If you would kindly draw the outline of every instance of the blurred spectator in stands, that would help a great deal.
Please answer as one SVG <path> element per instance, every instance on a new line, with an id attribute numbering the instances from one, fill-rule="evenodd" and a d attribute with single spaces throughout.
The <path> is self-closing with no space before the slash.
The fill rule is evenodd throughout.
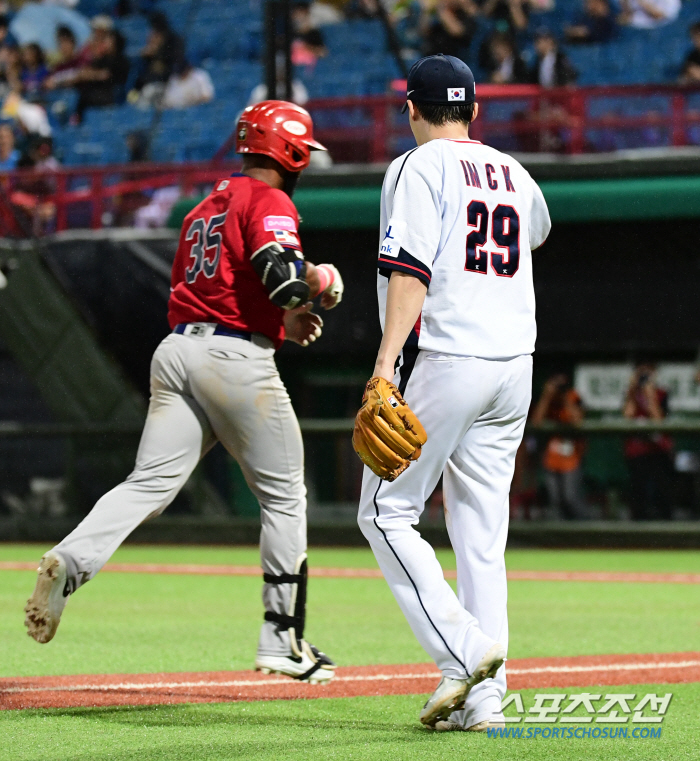
<path id="1" fill-rule="evenodd" d="M 313 26 L 318 27 L 342 23 L 343 19 L 343 14 L 338 6 L 339 2 L 323 2 L 320 0 L 316 0 L 310 3 L 310 19 Z"/>
<path id="2" fill-rule="evenodd" d="M 77 43 L 75 35 L 71 28 L 67 26 L 59 26 L 56 31 L 56 39 L 58 50 L 58 56 L 49 76 L 44 83 L 45 89 L 53 89 L 64 86 L 64 82 L 70 81 L 73 71 L 86 64 L 90 60 L 86 50 L 79 53 L 77 47 Z"/>
<path id="3" fill-rule="evenodd" d="M 40 46 L 36 43 L 28 43 L 22 50 L 22 68 L 20 77 L 21 79 L 23 93 L 26 99 L 33 100 L 38 99 L 43 88 L 44 82 L 47 78 L 49 73 L 46 63 L 44 52 Z"/>
<path id="4" fill-rule="evenodd" d="M 292 90 L 291 101 L 298 105 L 303 106 L 308 102 L 309 98 L 308 90 L 300 79 L 294 78 L 292 81 Z M 253 105 L 268 99 L 268 89 L 266 83 L 260 83 L 251 92 L 248 101 L 246 105 Z M 284 93 L 284 80 L 278 80 L 277 85 L 278 93 Z"/>
<path id="5" fill-rule="evenodd" d="M 345 7 L 344 12 L 347 19 L 371 19 L 379 17 L 380 11 L 380 0 L 350 0 Z"/>
<path id="6" fill-rule="evenodd" d="M 18 164 L 18 168 L 35 170 L 34 172 L 23 175 L 15 181 L 10 197 L 12 203 L 26 221 L 25 229 L 30 229 L 34 235 L 40 235 L 50 231 L 55 218 L 56 206 L 49 198 L 56 190 L 56 181 L 48 172 L 53 172 L 61 166 L 53 155 L 53 146 L 51 138 L 33 134 L 28 140 L 24 154 Z"/>
<path id="7" fill-rule="evenodd" d="M 163 98 L 162 107 L 166 109 L 179 109 L 206 103 L 213 100 L 215 93 L 214 86 L 210 76 L 206 70 L 194 67 L 185 59 L 184 59 L 175 65 L 173 73 L 168 81 Z"/>
<path id="8" fill-rule="evenodd" d="M 3 96 L 12 91 L 20 92 L 21 88 L 21 53 L 19 47 L 14 44 L 6 44 L 0 47 L 0 95 Z"/>
<path id="9" fill-rule="evenodd" d="M 628 438 L 625 443 L 624 450 L 630 477 L 630 507 L 632 518 L 638 520 L 671 519 L 671 493 L 673 441 L 667 434 L 655 433 Z M 641 362 L 635 370 L 627 392 L 623 409 L 624 417 L 630 419 L 647 419 L 653 421 L 662 421 L 668 414 L 668 393 L 656 384 L 654 364 Z"/>
<path id="10" fill-rule="evenodd" d="M 141 52 L 142 69 L 134 85 L 134 89 L 129 95 L 130 102 L 137 102 L 141 105 L 146 105 L 158 102 L 162 98 L 165 86 L 176 66 L 181 66 L 185 58 L 185 51 L 183 39 L 171 29 L 167 16 L 163 12 L 157 11 L 150 14 L 149 19 L 151 30 L 146 45 Z"/>
<path id="11" fill-rule="evenodd" d="M 0 113 L 0 118 L 11 120 L 21 131 L 22 135 L 36 135 L 44 137 L 50 137 L 52 132 L 45 109 L 40 104 L 32 103 L 22 98 L 18 91 L 11 91 L 4 99 Z"/>
<path id="12" fill-rule="evenodd" d="M 565 31 L 566 39 L 570 44 L 606 43 L 615 35 L 616 25 L 609 0 L 585 0 L 584 10 L 577 17 L 573 24 L 566 27 Z"/>
<path id="13" fill-rule="evenodd" d="M 529 81 L 529 73 L 525 63 L 517 51 L 515 43 L 507 33 L 495 33 L 489 40 L 487 72 L 489 72 L 489 82 L 499 84 L 525 83 Z"/>
<path id="14" fill-rule="evenodd" d="M 407 60 L 412 61 L 419 57 L 422 48 L 421 25 L 422 9 L 420 0 L 399 0 L 391 11 L 390 19 L 400 41 L 402 49 L 402 56 Z"/>
<path id="15" fill-rule="evenodd" d="M 586 519 L 586 510 L 582 487 L 582 460 L 586 444 L 579 438 L 570 438 L 557 435 L 549 439 L 543 458 L 544 478 L 549 497 L 550 506 L 556 510 L 562 519 L 577 520 Z M 544 386 L 541 396 L 532 414 L 532 424 L 538 426 L 547 421 L 573 427 L 579 424 L 585 417 L 580 397 L 576 391 L 572 388 L 568 377 L 563 374 L 557 374 L 548 379 Z"/>
<path id="16" fill-rule="evenodd" d="M 683 64 L 680 80 L 682 84 L 700 83 L 700 22 L 696 22 L 690 26 L 689 32 L 693 48 L 687 55 Z"/>
<path id="17" fill-rule="evenodd" d="M 536 437 L 526 433 L 516 453 L 514 471 L 510 494 L 510 520 L 530 520 L 539 516 L 537 508 L 538 494 L 538 473 L 539 469 L 536 456 L 537 448 Z"/>
<path id="18" fill-rule="evenodd" d="M 88 65 L 76 71 L 74 83 L 79 95 L 76 111 L 78 119 L 82 121 L 85 110 L 92 107 L 101 107 L 116 104 L 123 96 L 123 91 L 129 72 L 129 62 L 124 53 L 125 40 L 121 33 L 115 30 L 111 30 L 106 34 L 101 55 L 92 58 Z"/>
<path id="19" fill-rule="evenodd" d="M 495 22 L 498 31 L 508 31 L 513 37 L 519 32 L 523 31 L 527 29 L 530 9 L 530 3 L 526 0 L 486 0 L 480 3 L 480 11 L 483 16 L 490 18 Z"/>
<path id="20" fill-rule="evenodd" d="M 113 20 L 108 16 L 101 14 L 94 17 L 91 21 L 92 34 L 82 50 L 77 51 L 75 35 L 70 28 L 63 26 L 55 30 L 59 51 L 59 60 L 52 74 L 45 80 L 44 87 L 50 90 L 67 87 L 75 87 L 79 93 L 78 116 L 80 120 L 85 107 L 111 105 L 118 96 L 118 88 L 125 83 L 129 67 L 128 60 L 124 54 L 125 41 L 121 33 L 115 30 Z"/>
<path id="21" fill-rule="evenodd" d="M 578 73 L 565 54 L 560 50 L 556 39 L 552 32 L 547 29 L 541 29 L 536 33 L 535 42 L 536 59 L 530 73 L 530 81 L 545 87 L 559 87 L 573 84 L 578 77 Z"/>
<path id="22" fill-rule="evenodd" d="M 173 207 L 181 197 L 181 189 L 176 186 L 171 186 L 155 190 L 149 203 L 137 209 L 134 214 L 134 227 L 138 229 L 155 229 L 164 227 L 169 217 Z"/>
<path id="23" fill-rule="evenodd" d="M 618 18 L 618 23 L 641 29 L 647 29 L 656 28 L 668 24 L 678 17 L 681 7 L 681 0 L 621 0 L 622 11 Z"/>
<path id="24" fill-rule="evenodd" d="M 292 60 L 295 66 L 313 67 L 318 58 L 325 57 L 328 53 L 322 33 L 314 24 L 311 15 L 311 2 L 298 2 L 292 4 L 292 22 L 294 30 L 294 39 L 292 45 Z"/>
<path id="25" fill-rule="evenodd" d="M 150 148 L 150 140 L 149 131 L 145 129 L 137 129 L 128 133 L 126 137 L 126 144 L 129 156 L 129 162 L 139 162 L 148 160 Z"/>
<path id="26" fill-rule="evenodd" d="M 9 25 L 10 21 L 8 16 L 4 14 L 0 14 L 0 46 L 5 45 L 9 40 Z"/>
<path id="27" fill-rule="evenodd" d="M 30 167 L 42 171 L 53 171 L 60 168 L 60 164 L 53 154 L 53 141 L 51 137 L 35 134 L 28 140 L 25 152 L 20 162 L 21 167 Z"/>
<path id="28" fill-rule="evenodd" d="M 7 172 L 15 169 L 20 159 L 20 153 L 15 146 L 15 135 L 11 123 L 4 122 L 0 124 L 0 171 Z"/>
<path id="29" fill-rule="evenodd" d="M 99 14 L 92 18 L 90 22 L 92 33 L 85 46 L 83 53 L 86 62 L 93 58 L 97 58 L 103 55 L 105 47 L 108 45 L 108 38 L 110 34 L 114 29 L 114 22 L 112 18 L 105 14 Z"/>
<path id="30" fill-rule="evenodd" d="M 423 39 L 423 55 L 431 55 L 440 54 L 451 55 L 466 60 L 469 56 L 470 45 L 477 28 L 477 17 L 480 11 L 472 0 L 436 0 L 424 5 L 423 13 L 421 19 L 421 27 Z"/>

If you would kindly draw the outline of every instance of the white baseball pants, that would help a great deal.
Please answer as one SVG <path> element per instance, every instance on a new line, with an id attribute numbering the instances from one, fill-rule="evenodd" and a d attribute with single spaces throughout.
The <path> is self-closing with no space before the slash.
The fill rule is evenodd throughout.
<path id="1" fill-rule="evenodd" d="M 531 397 L 532 358 L 528 355 L 500 361 L 420 352 L 405 388 L 404 397 L 426 429 L 428 440 L 419 459 L 393 482 L 383 481 L 365 467 L 358 522 L 397 601 L 418 640 L 446 677 L 466 679 L 495 640 L 508 647 L 506 568 L 504 558 L 509 516 L 508 500 L 516 452 L 521 441 Z M 457 596 L 446 581 L 433 549 L 414 528 L 442 474 L 447 528 L 457 561 Z M 467 728 L 500 712 L 506 688 L 505 668 L 500 669 L 495 679 L 488 679 L 471 690 L 464 710 L 452 716 Z M 394 381 L 399 385 L 401 370 Z"/>
<path id="2" fill-rule="evenodd" d="M 151 400 L 134 470 L 126 480 L 101 498 L 81 524 L 54 549 L 66 559 L 69 581 L 73 590 L 95 576 L 123 541 L 142 522 L 163 512 L 185 483 L 201 458 L 218 440 L 239 463 L 248 484 L 261 504 L 261 556 L 263 572 L 274 575 L 293 574 L 298 557 L 306 551 L 306 489 L 304 483 L 303 443 L 298 423 L 286 390 L 276 368 L 272 341 L 254 334 L 252 341 L 226 336 L 197 336 L 172 334 L 164 339 L 154 354 L 151 367 Z M 258 655 L 290 654 L 291 650 L 289 635 L 272 622 L 263 623 Z M 263 601 L 267 611 L 283 614 L 288 613 L 292 584 L 264 584 Z"/>

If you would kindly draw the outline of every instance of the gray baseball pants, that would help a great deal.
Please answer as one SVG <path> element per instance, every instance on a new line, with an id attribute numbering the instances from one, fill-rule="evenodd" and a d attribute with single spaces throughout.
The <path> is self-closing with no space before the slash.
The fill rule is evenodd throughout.
<path id="1" fill-rule="evenodd" d="M 251 341 L 228 336 L 171 334 L 163 340 L 153 356 L 151 368 L 151 399 L 134 469 L 125 481 L 103 496 L 76 529 L 54 548 L 67 560 L 68 580 L 74 590 L 95 576 L 125 539 L 139 524 L 163 512 L 181 489 L 201 458 L 218 440 L 239 463 L 248 484 L 260 503 L 262 526 L 260 543 L 262 570 L 272 575 L 293 574 L 299 556 L 306 551 L 306 496 L 302 439 L 297 419 L 275 363 L 273 342 L 256 334 Z M 258 655 L 287 655 L 291 653 L 289 634 L 270 621 L 263 624 L 258 649 Z M 292 594 L 292 584 L 264 584 L 263 601 L 266 611 L 287 614 Z"/>

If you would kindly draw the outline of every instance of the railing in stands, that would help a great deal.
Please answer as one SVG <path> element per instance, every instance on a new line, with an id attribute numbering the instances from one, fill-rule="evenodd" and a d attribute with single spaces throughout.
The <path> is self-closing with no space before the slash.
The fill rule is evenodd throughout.
<path id="1" fill-rule="evenodd" d="M 676 86 L 614 86 L 545 88 L 535 85 L 481 85 L 476 87 L 480 114 L 472 125 L 471 134 L 473 138 L 510 152 L 552 152 L 570 154 L 592 153 L 624 147 L 642 147 L 679 146 L 700 142 L 700 135 L 691 135 L 691 127 L 700 124 L 700 88 Z M 407 116 L 399 114 L 405 98 L 392 96 L 332 98 L 311 101 L 308 105 L 314 119 L 318 137 L 330 147 L 336 160 L 378 162 L 389 161 L 411 147 L 411 136 Z"/>
<path id="2" fill-rule="evenodd" d="M 169 164 L 147 163 L 82 167 L 68 167 L 50 171 L 20 170 L 9 173 L 0 173 L 0 236 L 24 237 L 49 231 L 61 231 L 78 228 L 98 229 L 108 225 L 130 226 L 134 211 L 149 202 L 150 191 L 177 185 L 184 196 L 191 195 L 198 187 L 209 185 L 230 173 L 240 165 L 236 161 L 224 160 L 216 162 Z"/>
<path id="3" fill-rule="evenodd" d="M 673 86 L 642 86 L 545 89 L 534 85 L 480 85 L 476 94 L 481 111 L 470 132 L 474 138 L 510 152 L 552 152 L 578 154 L 630 146 L 618 137 L 631 134 L 633 145 L 678 146 L 700 142 L 700 88 Z M 147 203 L 152 190 L 177 185 L 184 196 L 230 172 L 237 164 L 230 154 L 236 141 L 233 133 L 210 162 L 182 164 L 147 163 L 112 166 L 73 167 L 50 171 L 24 170 L 0 174 L 0 236 L 24 236 L 74 228 L 97 228 L 114 225 L 131 226 L 134 211 Z M 384 163 L 414 146 L 406 115 L 399 113 L 405 100 L 397 95 L 378 96 L 318 99 L 307 104 L 315 120 L 317 137 L 329 147 L 336 163 Z"/>

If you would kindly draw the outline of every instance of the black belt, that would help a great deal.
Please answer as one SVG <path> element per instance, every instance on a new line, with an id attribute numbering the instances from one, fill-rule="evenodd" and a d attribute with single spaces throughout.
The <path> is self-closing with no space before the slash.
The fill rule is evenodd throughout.
<path id="1" fill-rule="evenodd" d="M 218 324 L 214 330 L 213 335 L 233 337 L 248 341 L 252 341 L 252 332 L 243 331 L 227 328 Z M 183 323 L 175 326 L 172 333 L 184 334 L 189 324 Z M 192 334 L 197 335 L 196 329 Z"/>

